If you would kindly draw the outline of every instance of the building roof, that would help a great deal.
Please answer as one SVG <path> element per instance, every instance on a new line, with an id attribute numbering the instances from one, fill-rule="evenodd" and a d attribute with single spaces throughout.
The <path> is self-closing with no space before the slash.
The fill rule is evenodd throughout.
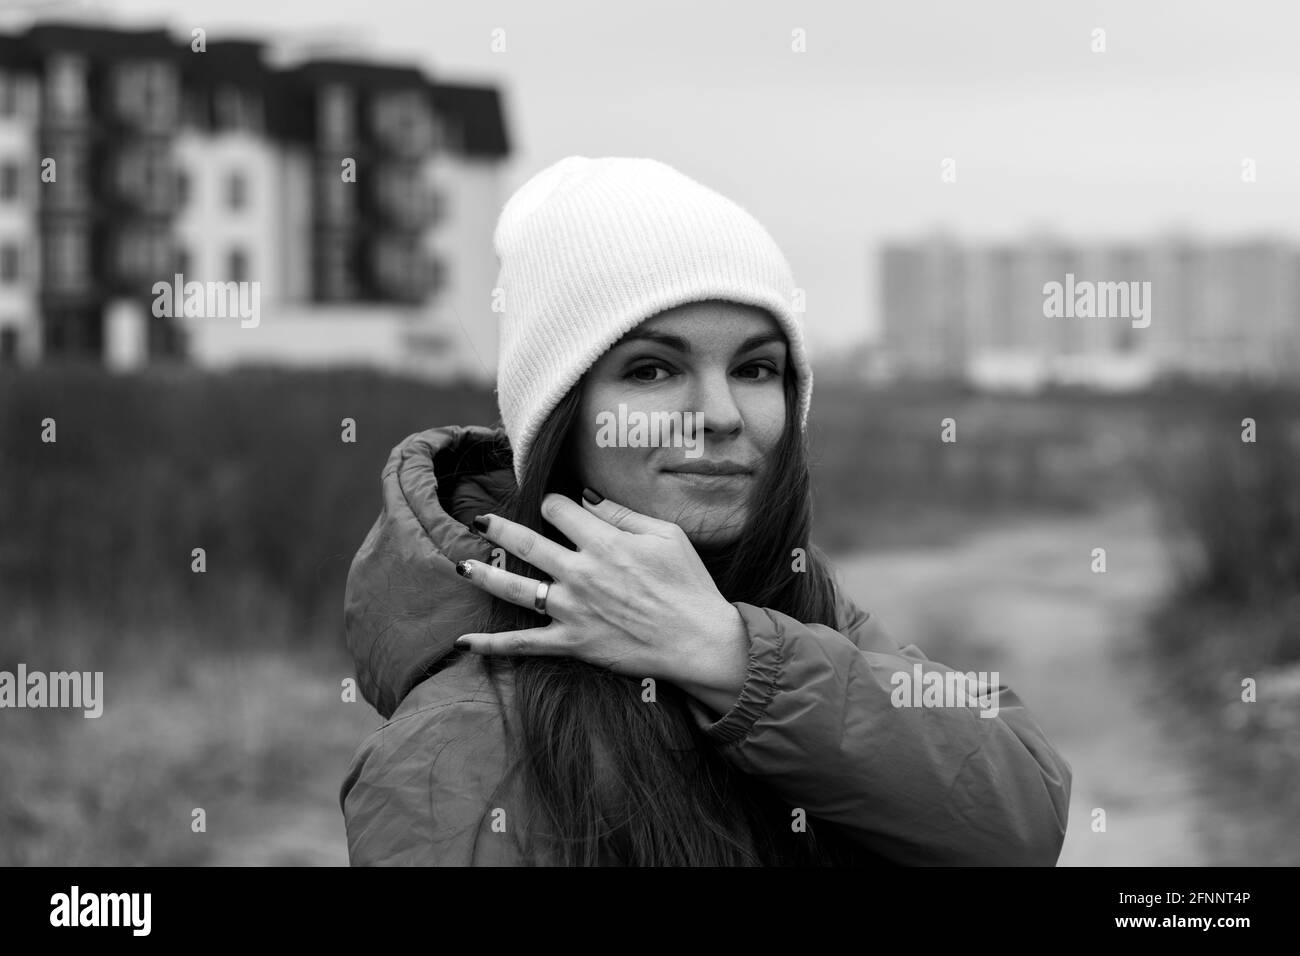
<path id="1" fill-rule="evenodd" d="M 265 43 L 250 39 L 231 39 L 208 42 L 205 53 L 191 53 L 188 38 L 171 36 L 166 30 L 127 30 L 76 23 L 47 22 L 33 26 L 21 35 L 0 35 L 0 63 L 26 70 L 38 71 L 43 58 L 56 52 L 77 51 L 100 61 L 147 56 L 167 58 L 179 64 L 185 85 L 203 87 L 231 84 L 261 89 L 267 106 L 268 133 L 279 138 L 310 140 L 314 134 L 315 90 L 328 83 L 343 83 L 365 94 L 410 88 L 424 91 L 430 98 L 435 113 L 450 125 L 453 135 L 450 147 L 469 157 L 499 159 L 507 155 L 510 148 L 500 94 L 494 87 L 434 81 L 414 65 L 379 63 L 340 58 L 313 59 L 281 70 L 270 66 L 264 56 Z"/>
<path id="2" fill-rule="evenodd" d="M 31 26 L 21 38 L 35 53 L 46 55 L 52 53 L 69 51 L 82 53 L 97 59 L 114 59 L 127 57 L 150 56 L 174 58 L 180 55 L 182 49 L 188 51 L 188 45 L 182 48 L 166 30 L 125 30 L 74 23 L 49 22 Z"/>
<path id="3" fill-rule="evenodd" d="M 208 42 L 204 53 L 193 53 L 182 60 L 183 72 L 186 80 L 199 84 L 230 84 L 260 87 L 266 84 L 272 72 L 263 56 L 265 44 L 252 40 L 223 40 Z"/>
<path id="4" fill-rule="evenodd" d="M 502 158 L 509 153 L 509 143 L 498 89 L 491 87 L 434 82 L 432 89 L 435 111 L 450 120 L 462 133 L 461 149 L 465 155 L 477 158 Z"/>
<path id="5" fill-rule="evenodd" d="M 6 70 L 35 71 L 39 64 L 39 57 L 30 44 L 23 37 L 0 34 L 0 67 Z"/>
<path id="6" fill-rule="evenodd" d="M 292 75 L 312 85 L 340 82 L 364 91 L 371 92 L 406 89 L 425 89 L 428 85 L 428 80 L 418 68 L 408 65 L 394 65 L 342 59 L 318 59 L 307 61 L 281 72 L 286 75 Z"/>

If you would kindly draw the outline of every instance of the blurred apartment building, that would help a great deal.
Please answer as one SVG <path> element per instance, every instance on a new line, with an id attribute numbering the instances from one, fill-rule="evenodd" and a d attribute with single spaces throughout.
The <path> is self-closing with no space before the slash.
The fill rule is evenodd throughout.
<path id="1" fill-rule="evenodd" d="M 500 168 L 509 150 L 499 98 L 494 88 L 434 82 L 415 68 L 331 58 L 273 66 L 261 42 L 208 39 L 203 53 L 165 31 L 44 23 L 0 38 L 0 364 L 86 360 L 125 370 L 170 357 L 217 369 L 245 362 L 369 364 L 428 377 L 490 380 L 496 363 L 497 329 L 490 298 L 497 268 L 490 238 L 501 203 Z M 154 283 L 171 282 L 178 272 L 188 281 L 259 283 L 260 319 L 254 328 L 233 317 L 154 317 Z M 355 181 L 346 181 L 346 162 L 355 162 Z"/>
<path id="2" fill-rule="evenodd" d="M 879 355 L 883 377 L 961 380 L 981 387 L 1031 390 L 1052 383 L 1120 390 L 1144 387 L 1164 377 L 1286 379 L 1300 382 L 1300 246 L 1269 239 L 1240 242 L 1204 242 L 1174 235 L 1147 243 L 1075 244 L 1039 235 L 1018 243 L 961 243 L 941 235 L 912 244 L 888 244 L 880 256 L 884 336 Z M 1078 282 L 1150 282 L 1150 320 L 1146 328 L 1125 317 L 1045 316 L 1045 284 L 1066 282 L 1068 273 Z"/>

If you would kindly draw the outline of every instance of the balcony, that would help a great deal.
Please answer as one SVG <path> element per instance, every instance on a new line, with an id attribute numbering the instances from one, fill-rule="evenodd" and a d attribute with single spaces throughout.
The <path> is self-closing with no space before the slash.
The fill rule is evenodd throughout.
<path id="1" fill-rule="evenodd" d="M 41 289 L 46 298 L 61 300 L 75 300 L 94 295 L 95 289 L 93 236 L 89 224 L 62 221 L 51 224 L 45 231 L 42 240 Z"/>
<path id="2" fill-rule="evenodd" d="M 72 54 L 59 54 L 51 57 L 48 63 L 44 79 L 42 123 L 48 128 L 85 129 L 91 125 L 90 96 L 90 66 L 84 57 Z"/>
<path id="3" fill-rule="evenodd" d="M 77 213 L 89 215 L 93 201 L 91 170 L 94 164 L 88 138 L 83 134 L 66 130 L 47 130 L 41 137 L 41 154 L 54 160 L 52 167 L 42 163 L 42 179 L 39 194 L 43 210 L 59 213 Z M 48 169 L 53 179 L 46 180 L 45 175 Z"/>
<path id="4" fill-rule="evenodd" d="M 378 165 L 368 177 L 367 210 L 387 227 L 408 232 L 424 231 L 434 224 L 441 206 L 438 196 L 424 177 L 422 169 L 416 164 L 386 163 Z"/>
<path id="5" fill-rule="evenodd" d="M 388 234 L 373 239 L 366 244 L 366 263 L 368 275 L 380 300 L 412 303 L 424 301 L 433 291 L 437 269 L 435 263 L 416 241 L 404 236 Z"/>
<path id="6" fill-rule="evenodd" d="M 112 202 L 147 215 L 170 216 L 179 209 L 181 200 L 181 181 L 180 172 L 168 148 L 155 143 L 141 142 L 126 145 L 110 154 L 109 169 Z"/>
<path id="7" fill-rule="evenodd" d="M 417 159 L 429 156 L 435 149 L 438 139 L 438 127 L 429 101 L 423 91 L 411 89 L 384 93 L 374 96 L 369 105 L 368 124 L 374 143 L 379 150 L 406 159 Z"/>
<path id="8" fill-rule="evenodd" d="M 116 229 L 109 235 L 107 245 L 108 285 L 123 292 L 146 292 L 156 281 L 171 281 L 177 256 L 173 238 L 166 229 L 145 224 L 130 224 Z"/>
<path id="9" fill-rule="evenodd" d="M 109 77 L 111 114 L 114 121 L 144 133 L 167 134 L 175 131 L 179 120 L 180 108 L 180 90 L 179 77 L 173 65 L 161 61 L 136 61 L 117 64 L 113 67 Z"/>

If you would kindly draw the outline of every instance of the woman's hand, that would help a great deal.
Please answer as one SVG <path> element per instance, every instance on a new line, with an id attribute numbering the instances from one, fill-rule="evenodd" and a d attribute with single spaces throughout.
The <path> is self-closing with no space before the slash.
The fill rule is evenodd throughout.
<path id="1" fill-rule="evenodd" d="M 637 513 L 586 491 L 582 506 L 558 493 L 545 496 L 541 515 L 578 547 L 573 551 L 526 527 L 492 514 L 476 520 L 476 531 L 551 577 L 545 611 L 552 621 L 545 627 L 492 634 L 466 634 L 455 645 L 477 653 L 511 655 L 562 655 L 575 657 L 628 676 L 668 679 L 721 715 L 729 711 L 741 692 L 748 665 L 748 636 L 738 610 L 720 594 L 690 540 L 678 525 Z M 472 559 L 456 569 L 473 584 L 498 597 L 524 607 L 533 608 L 540 582 Z"/>

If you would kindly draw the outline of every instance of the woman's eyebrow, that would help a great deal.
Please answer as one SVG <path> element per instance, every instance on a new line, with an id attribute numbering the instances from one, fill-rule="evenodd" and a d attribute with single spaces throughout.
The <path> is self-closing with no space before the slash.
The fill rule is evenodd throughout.
<path id="1" fill-rule="evenodd" d="M 624 336 L 618 344 L 623 345 L 640 340 L 651 341 L 672 348 L 685 354 L 693 352 L 690 344 L 684 337 L 648 330 L 633 330 Z M 785 343 L 784 335 L 777 329 L 756 334 L 745 339 L 736 350 L 737 354 L 744 353 L 771 342 Z"/>
<path id="2" fill-rule="evenodd" d="M 646 330 L 632 330 L 619 341 L 618 345 L 625 345 L 640 340 L 655 342 L 687 354 L 692 351 L 688 341 L 681 337 L 665 333 Z"/>
<path id="3" fill-rule="evenodd" d="M 773 342 L 780 344 L 785 344 L 785 337 L 783 333 L 777 330 L 773 330 L 757 334 L 744 340 L 737 350 L 737 354 L 747 352 L 766 344 Z"/>

